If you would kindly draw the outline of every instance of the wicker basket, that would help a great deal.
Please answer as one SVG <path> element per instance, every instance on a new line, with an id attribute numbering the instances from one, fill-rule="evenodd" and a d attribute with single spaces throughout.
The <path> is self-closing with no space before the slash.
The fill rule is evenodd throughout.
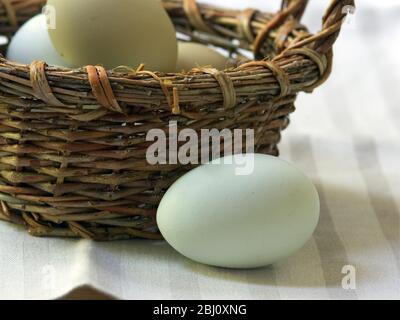
<path id="1" fill-rule="evenodd" d="M 146 142 L 145 136 L 148 130 L 155 128 L 167 131 L 170 121 L 177 121 L 180 129 L 255 129 L 256 152 L 278 155 L 277 145 L 280 139 L 280 132 L 287 127 L 289 114 L 293 112 L 296 95 L 300 92 L 310 92 L 328 78 L 332 64 L 332 47 L 340 31 L 345 14 L 345 6 L 354 6 L 354 0 L 333 0 L 324 17 L 322 31 L 312 36 L 299 22 L 308 0 L 283 1 L 282 8 L 275 16 L 250 9 L 242 11 L 221 9 L 196 3 L 194 0 L 164 0 L 163 3 L 180 34 L 188 36 L 194 41 L 211 44 L 229 50 L 235 62 L 235 66 L 222 72 L 212 68 L 197 68 L 185 74 L 163 74 L 146 70 L 141 66 L 135 70 L 123 67 L 108 72 L 100 66 L 71 70 L 52 67 L 38 60 L 27 66 L 0 59 L 0 218 L 23 226 L 34 236 L 84 237 L 99 240 L 110 240 L 136 238 L 160 239 L 155 218 L 157 205 L 166 189 L 192 167 L 179 165 L 148 165 L 145 154 L 151 142 Z M 0 32 L 8 36 L 13 34 L 21 23 L 40 11 L 45 0 L 0 0 Z M 242 49 L 254 51 L 257 61 L 246 61 L 240 53 Z"/>

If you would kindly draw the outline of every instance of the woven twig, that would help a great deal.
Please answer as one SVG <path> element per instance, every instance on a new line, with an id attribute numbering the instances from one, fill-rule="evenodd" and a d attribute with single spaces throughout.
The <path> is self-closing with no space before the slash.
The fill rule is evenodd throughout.
<path id="1" fill-rule="evenodd" d="M 324 18 L 323 30 L 312 37 L 298 21 L 304 11 L 307 0 L 284 1 L 283 8 L 276 16 L 249 9 L 243 11 L 220 9 L 186 0 L 164 0 L 163 4 L 173 20 L 177 30 L 195 41 L 212 44 L 227 49 L 237 64 L 228 70 L 217 70 L 210 67 L 198 67 L 186 73 L 166 74 L 148 70 L 142 65 L 134 69 L 122 67 L 107 71 L 102 66 L 90 66 L 73 70 L 47 66 L 44 62 L 36 61 L 29 65 L 22 65 L 0 58 L 0 219 L 26 226 L 31 234 L 41 236 L 83 237 L 98 240 L 126 239 L 135 237 L 160 239 L 155 220 L 157 206 L 163 194 L 173 182 L 193 167 L 180 165 L 150 165 L 146 160 L 146 151 L 150 144 L 146 139 L 146 133 L 151 129 L 161 129 L 168 133 L 169 121 L 177 121 L 180 129 L 255 129 L 256 152 L 277 155 L 281 131 L 288 126 L 288 115 L 294 111 L 294 103 L 297 93 L 304 91 L 310 92 L 328 78 L 331 69 L 332 47 L 339 33 L 344 14 L 341 9 L 346 5 L 354 5 L 352 0 L 333 0 Z M 8 1 L 14 7 L 15 20 L 9 6 L 0 8 L 1 33 L 11 34 L 16 30 L 15 26 L 40 10 L 39 1 Z M 240 61 L 240 49 L 254 51 L 270 58 L 257 61 Z"/>
<path id="2" fill-rule="evenodd" d="M 0 25 L 1 35 L 9 37 L 14 34 L 17 29 L 34 15 L 38 13 L 43 5 L 45 1 L 43 0 L 0 0 Z"/>

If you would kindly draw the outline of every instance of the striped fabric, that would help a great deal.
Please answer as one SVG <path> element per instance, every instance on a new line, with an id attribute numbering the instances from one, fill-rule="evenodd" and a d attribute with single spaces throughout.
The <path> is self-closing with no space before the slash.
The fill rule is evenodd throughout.
<path id="1" fill-rule="evenodd" d="M 301 95 L 290 127 L 284 134 L 281 146 L 282 157 L 294 163 L 310 176 L 318 188 L 321 199 L 321 220 L 314 236 L 301 250 L 289 258 L 270 267 L 257 270 L 235 271 L 211 268 L 191 262 L 178 254 L 166 244 L 141 241 L 97 244 L 87 241 L 32 238 L 12 225 L 0 223 L 0 299 L 18 298 L 23 299 L 57 297 L 82 284 L 89 284 L 114 296 L 127 299 L 381 299 L 400 299 L 400 61 L 398 54 L 400 27 L 400 4 L 396 1 L 360 0 L 356 20 L 346 28 L 336 48 L 334 73 L 329 81 L 312 95 Z M 329 1 L 311 1 L 306 18 L 314 28 L 319 24 L 323 6 Z M 266 0 L 255 1 L 229 0 L 220 3 L 235 3 L 241 6 L 260 6 L 266 8 Z"/>

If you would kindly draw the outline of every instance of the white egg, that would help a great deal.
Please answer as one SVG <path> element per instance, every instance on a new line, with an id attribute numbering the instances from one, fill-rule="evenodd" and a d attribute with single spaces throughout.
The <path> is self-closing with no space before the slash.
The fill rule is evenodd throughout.
<path id="1" fill-rule="evenodd" d="M 211 66 L 219 70 L 223 70 L 227 67 L 228 63 L 228 59 L 220 53 L 214 49 L 202 44 L 190 42 L 178 42 L 178 59 L 176 69 L 177 72 L 185 71 L 189 71 L 194 68 L 197 67 Z"/>
<path id="2" fill-rule="evenodd" d="M 68 66 L 63 60 L 55 49 L 50 39 L 47 28 L 46 16 L 39 14 L 28 21 L 20 28 L 13 38 L 8 48 L 7 57 L 10 61 L 26 64 L 30 64 L 33 60 L 41 60 L 46 62 L 47 64 L 57 66 Z"/>
<path id="3" fill-rule="evenodd" d="M 198 262 L 214 266 L 232 268 L 255 268 L 269 265 L 289 256 L 301 248 L 312 235 L 318 223 L 320 206 L 318 194 L 310 179 L 292 165 L 275 157 L 257 154 L 249 154 L 226 157 L 194 169 L 174 183 L 164 196 L 158 208 L 157 220 L 160 231 L 168 243 L 184 256 Z"/>

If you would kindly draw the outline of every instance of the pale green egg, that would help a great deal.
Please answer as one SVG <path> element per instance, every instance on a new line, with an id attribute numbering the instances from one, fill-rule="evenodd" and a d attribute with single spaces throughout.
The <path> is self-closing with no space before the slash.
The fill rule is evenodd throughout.
<path id="1" fill-rule="evenodd" d="M 56 66 L 67 67 L 67 63 L 62 58 L 55 49 L 50 39 L 47 29 L 46 17 L 42 14 L 39 14 L 26 22 L 18 31 L 12 39 L 7 52 L 7 58 L 11 61 L 26 64 L 30 64 L 35 60 L 40 60 L 45 62 L 50 65 Z"/>
<path id="2" fill-rule="evenodd" d="M 312 182 L 299 170 L 292 165 L 275 157 L 257 154 L 253 155 L 227 157 L 199 167 L 180 178 L 167 192 L 160 203 L 157 214 L 157 220 L 160 231 L 170 245 L 189 259 L 208 265 L 232 268 L 252 268 L 266 266 L 289 256 L 301 248 L 312 235 L 318 223 L 320 206 L 318 194 Z"/>
<path id="3" fill-rule="evenodd" d="M 215 68 L 219 70 L 224 70 L 228 65 L 228 58 L 224 56 L 220 53 L 214 49 L 202 44 L 191 42 L 178 42 L 178 57 L 176 69 L 176 72 L 189 71 L 197 67 L 204 67 L 206 66 Z"/>

